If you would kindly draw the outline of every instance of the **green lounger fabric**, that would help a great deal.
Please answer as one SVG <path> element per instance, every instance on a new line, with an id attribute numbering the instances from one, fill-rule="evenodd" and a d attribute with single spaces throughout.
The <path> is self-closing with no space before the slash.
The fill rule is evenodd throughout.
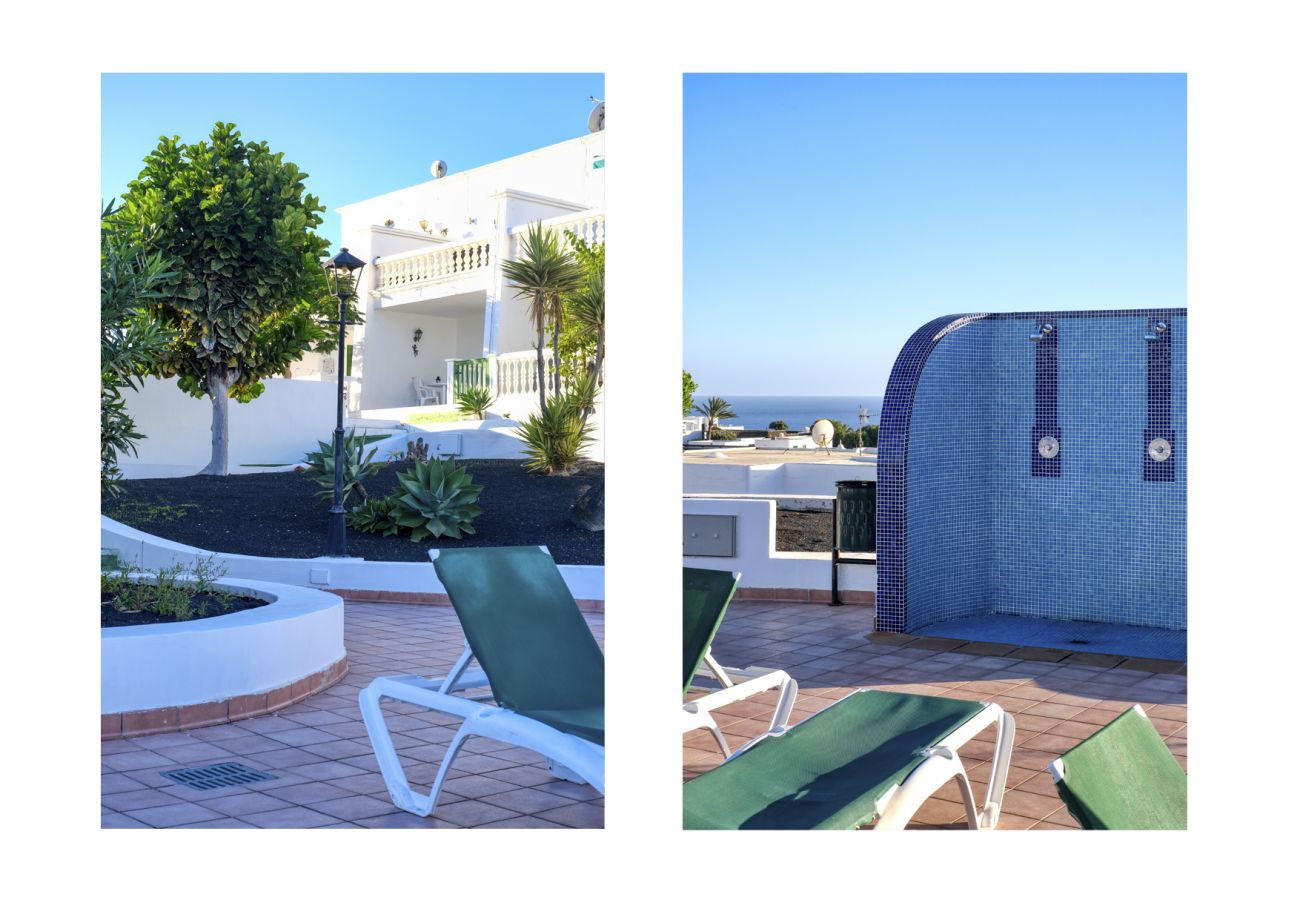
<path id="1" fill-rule="evenodd" d="M 1056 784 L 1058 793 L 1073 817 L 1086 829 L 1133 830 L 1185 830 L 1187 826 L 1187 776 L 1147 717 L 1131 708 L 1061 757 L 1065 774 Z"/>
<path id="2" fill-rule="evenodd" d="M 877 800 L 893 786 L 902 782 L 924 759 L 920 752 L 932 746 L 983 709 L 979 702 L 871 690 L 853 693 L 778 737 L 767 738 L 743 754 L 683 785 L 683 828 L 692 829 L 850 829 L 872 821 Z"/>
<path id="3" fill-rule="evenodd" d="M 604 657 L 552 558 L 537 546 L 443 549 L 433 563 L 454 607 L 471 649 L 490 682 L 496 704 L 560 730 L 604 745 Z"/>
<path id="4" fill-rule="evenodd" d="M 683 699 L 689 690 L 692 681 L 720 625 L 739 581 L 730 573 L 723 571 L 683 567 L 683 614 Z"/>

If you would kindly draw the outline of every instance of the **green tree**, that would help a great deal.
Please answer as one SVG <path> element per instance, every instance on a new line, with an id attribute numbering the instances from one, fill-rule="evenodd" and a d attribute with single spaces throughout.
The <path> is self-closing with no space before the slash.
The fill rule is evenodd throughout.
<path id="1" fill-rule="evenodd" d="M 329 352 L 337 346 L 333 328 L 323 323 L 337 316 L 337 303 L 329 297 L 321 262 L 329 243 L 315 232 L 324 209 L 316 197 L 305 192 L 306 174 L 263 142 L 245 142 L 233 124 L 216 123 L 208 141 L 184 145 L 178 137 L 163 137 L 126 193 L 118 218 L 144 247 L 160 256 L 177 277 L 152 308 L 155 315 L 176 333 L 155 374 L 178 377 L 180 388 L 196 397 L 208 396 L 212 405 L 212 458 L 201 474 L 228 475 L 228 397 L 245 403 L 262 394 L 262 379 L 282 371 L 309 350 Z M 358 320 L 353 296 L 350 320 Z"/>
<path id="2" fill-rule="evenodd" d="M 111 201 L 101 213 L 101 487 L 110 494 L 118 494 L 121 475 L 118 465 L 118 453 L 135 453 L 135 442 L 142 438 L 126 409 L 123 389 L 137 390 L 143 377 L 156 363 L 173 335 L 148 313 L 148 305 L 159 299 L 175 275 L 167 271 L 161 255 L 144 253 L 115 223 Z"/>
<path id="3" fill-rule="evenodd" d="M 684 418 L 690 415 L 694 401 L 694 394 L 698 390 L 698 386 L 691 375 L 684 368 L 682 371 L 682 416 Z"/>
<path id="4" fill-rule="evenodd" d="M 706 438 L 711 439 L 720 420 L 737 418 L 734 411 L 726 400 L 717 396 L 707 398 L 703 403 L 694 405 L 694 410 L 706 418 L 706 427 L 703 434 Z"/>
<path id="5" fill-rule="evenodd" d="M 547 325 L 551 324 L 554 337 L 554 357 L 558 373 L 559 360 L 559 337 L 563 322 L 553 317 L 558 306 L 562 310 L 563 296 L 579 286 L 583 274 L 571 252 L 561 247 L 558 235 L 554 230 L 544 228 L 538 220 L 529 226 L 520 240 L 520 258 L 502 260 L 501 266 L 506 279 L 514 286 L 518 294 L 529 299 L 529 316 L 537 333 L 536 347 L 539 406 L 544 413 L 546 406 L 546 378 L 544 353 Z"/>
<path id="6" fill-rule="evenodd" d="M 595 373 L 597 387 L 603 385 L 603 364 L 605 355 L 604 286 L 605 248 L 603 244 L 590 244 L 568 232 L 566 237 L 573 249 L 573 253 L 582 273 L 582 278 L 576 287 L 564 295 L 565 322 L 574 326 L 565 328 L 560 340 L 560 372 L 564 381 L 572 382 L 585 372 Z"/>

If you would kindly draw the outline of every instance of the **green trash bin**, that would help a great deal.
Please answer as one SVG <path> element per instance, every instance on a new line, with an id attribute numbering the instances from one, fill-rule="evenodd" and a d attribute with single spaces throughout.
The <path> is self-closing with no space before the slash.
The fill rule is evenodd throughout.
<path id="1" fill-rule="evenodd" d="M 837 494 L 834 527 L 834 548 L 846 552 L 871 552 L 876 550 L 876 482 L 859 480 L 836 481 Z"/>
<path id="2" fill-rule="evenodd" d="M 836 481 L 837 494 L 833 506 L 832 583 L 832 605 L 842 605 L 838 588 L 838 568 L 841 563 L 868 564 L 875 565 L 875 559 L 841 558 L 840 553 L 874 553 L 876 549 L 876 482 L 861 480 Z"/>

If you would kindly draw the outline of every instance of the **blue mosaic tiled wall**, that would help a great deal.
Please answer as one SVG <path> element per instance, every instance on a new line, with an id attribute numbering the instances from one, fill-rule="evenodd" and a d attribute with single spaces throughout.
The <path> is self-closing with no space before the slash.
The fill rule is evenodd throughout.
<path id="1" fill-rule="evenodd" d="M 956 617 L 994 613 L 1182 629 L 1186 627 L 1186 341 L 1184 309 L 1104 312 L 999 314 L 947 317 L 923 326 L 904 347 L 892 372 L 882 411 L 879 466 L 877 628 L 904 632 Z M 1157 436 L 1168 442 L 1168 457 L 1154 460 L 1147 448 Z M 1030 341 L 1046 321 L 1055 324 L 1047 340 Z M 1047 436 L 1056 441 L 1043 452 L 1038 443 Z"/>

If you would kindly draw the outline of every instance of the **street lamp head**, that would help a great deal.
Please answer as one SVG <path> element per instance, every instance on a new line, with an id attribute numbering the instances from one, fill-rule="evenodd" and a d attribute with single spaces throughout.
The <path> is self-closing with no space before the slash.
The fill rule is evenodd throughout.
<path id="1" fill-rule="evenodd" d="M 345 276 L 353 272 L 359 272 L 365 267 L 365 262 L 349 253 L 345 246 L 324 264 L 325 269 L 332 269 L 338 274 Z"/>

